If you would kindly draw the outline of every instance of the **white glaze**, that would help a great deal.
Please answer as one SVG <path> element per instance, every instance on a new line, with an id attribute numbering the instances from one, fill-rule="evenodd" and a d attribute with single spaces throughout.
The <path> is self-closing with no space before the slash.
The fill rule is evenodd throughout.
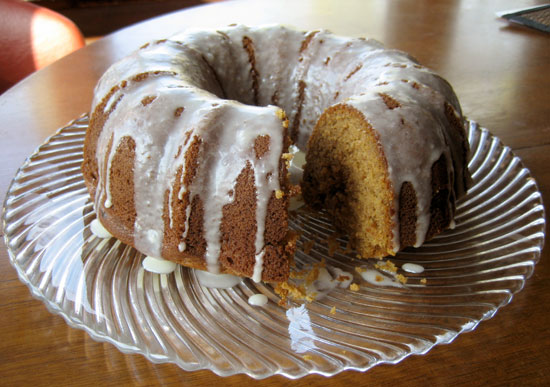
<path id="1" fill-rule="evenodd" d="M 345 289 L 348 288 L 353 280 L 353 276 L 351 273 L 344 271 L 339 268 L 335 267 L 331 267 L 330 269 L 334 278 L 338 283 L 338 286 Z"/>
<path id="2" fill-rule="evenodd" d="M 267 296 L 263 294 L 254 294 L 248 298 L 248 302 L 250 305 L 257 306 L 263 306 L 267 304 L 268 300 Z"/>
<path id="3" fill-rule="evenodd" d="M 112 234 L 107 230 L 105 228 L 100 221 L 97 218 L 91 221 L 90 228 L 92 232 L 96 237 L 104 239 L 107 238 L 111 238 Z"/>
<path id="4" fill-rule="evenodd" d="M 263 269 L 263 259 L 264 253 L 263 251 L 258 254 L 256 254 L 255 259 L 255 264 L 253 270 L 253 274 L 252 278 L 254 282 L 260 282 Z"/>
<path id="5" fill-rule="evenodd" d="M 367 282 L 374 285 L 381 286 L 399 287 L 403 287 L 403 285 L 395 279 L 382 274 L 378 270 L 370 269 L 366 269 L 360 272 L 361 277 Z"/>
<path id="6" fill-rule="evenodd" d="M 424 272 L 424 267 L 418 264 L 410 263 L 404 263 L 401 268 L 405 271 L 411 273 L 420 274 L 420 273 Z"/>
<path id="7" fill-rule="evenodd" d="M 339 284 L 333 278 L 326 268 L 322 267 L 319 269 L 319 273 L 317 278 L 311 285 L 308 289 L 308 293 L 316 292 L 323 293 L 331 290 Z"/>
<path id="8" fill-rule="evenodd" d="M 143 268 L 147 271 L 159 274 L 169 274 L 173 272 L 176 268 L 176 263 L 174 262 L 163 259 L 150 256 L 146 256 L 142 262 Z"/>
<path id="9" fill-rule="evenodd" d="M 242 279 L 241 277 L 236 276 L 228 274 L 215 274 L 200 270 L 195 270 L 195 273 L 200 284 L 205 287 L 210 288 L 215 288 L 226 289 L 231 288 L 241 283 Z"/>
<path id="10" fill-rule="evenodd" d="M 306 287 L 307 296 L 308 295 L 317 300 L 318 300 L 327 295 L 329 292 L 338 287 L 346 289 L 349 286 L 353 279 L 353 275 L 336 267 L 320 267 L 317 279 Z M 343 279 L 344 276 L 348 279 Z"/>

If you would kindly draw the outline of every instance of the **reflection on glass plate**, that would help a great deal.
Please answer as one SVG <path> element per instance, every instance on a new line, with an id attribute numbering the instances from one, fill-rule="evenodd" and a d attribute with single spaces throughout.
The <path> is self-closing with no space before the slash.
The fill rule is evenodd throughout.
<path id="1" fill-rule="evenodd" d="M 324 215 L 299 210 L 292 218 L 291 226 L 302 233 L 296 260 L 298 268 L 326 259 L 327 266 L 353 273 L 360 290 L 336 288 L 323 298 L 305 305 L 291 304 L 286 308 L 278 306 L 279 299 L 271 286 L 246 280 L 231 289 L 201 288 L 194 271 L 179 266 L 172 274 L 155 274 L 143 270 L 141 254 L 113 239 L 100 239 L 91 234 L 90 225 L 95 216 L 80 171 L 84 133 L 88 122 L 85 116 L 56 133 L 26 161 L 14 179 L 4 204 L 3 225 L 11 262 L 34 296 L 43 301 L 52 312 L 62 315 L 71 326 L 83 329 L 95 339 L 112 343 L 125 353 L 141 353 L 154 362 L 172 362 L 186 370 L 209 369 L 220 375 L 244 373 L 258 379 L 278 373 L 294 379 L 310 373 L 332 375 L 347 369 L 365 370 L 380 363 L 396 363 L 411 354 L 425 353 L 436 344 L 451 342 L 459 333 L 474 329 L 479 322 L 490 317 L 522 288 L 539 258 L 544 238 L 544 210 L 536 183 L 519 159 L 486 130 L 471 122 L 468 133 L 473 155 L 470 165 L 475 185 L 458 205 L 456 227 L 418 249 L 405 250 L 391 260 L 408 279 L 405 286 L 382 286 L 363 280 L 354 269 L 367 263 L 346 250 L 346 240 L 337 236 Z M 252 306 L 247 301 L 253 294 L 265 294 L 269 300 L 266 306 Z M 425 269 L 422 273 L 405 272 L 400 268 L 407 263 L 417 263 Z"/>

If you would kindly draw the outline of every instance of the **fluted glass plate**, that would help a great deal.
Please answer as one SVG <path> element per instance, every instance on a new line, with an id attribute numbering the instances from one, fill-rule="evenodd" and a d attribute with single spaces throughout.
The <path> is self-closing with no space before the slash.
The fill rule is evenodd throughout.
<path id="1" fill-rule="evenodd" d="M 353 274 L 359 289 L 337 288 L 312 303 L 291 303 L 284 307 L 277 305 L 280 299 L 271 286 L 246 280 L 231 289 L 213 289 L 200 286 L 194 271 L 181 267 L 169 275 L 143 271 L 141 254 L 113 239 L 99 239 L 90 232 L 90 223 L 96 217 L 80 172 L 84 134 L 89 120 L 84 115 L 48 139 L 22 166 L 13 180 L 4 204 L 3 227 L 11 261 L 21 280 L 52 312 L 63 316 L 70 326 L 86 330 L 95 340 L 110 342 L 125 353 L 140 353 L 153 362 L 171 362 L 186 370 L 209 369 L 219 375 L 243 373 L 259 379 L 278 373 L 294 379 L 314 372 L 329 376 L 347 369 L 366 370 L 380 363 L 397 363 L 408 355 L 425 353 L 435 345 L 450 342 L 460 333 L 473 330 L 480 321 L 492 317 L 499 308 L 509 303 L 531 275 L 540 256 L 544 238 L 544 209 L 536 183 L 518 157 L 485 129 L 472 122 L 468 133 L 472 151 L 470 166 L 475 184 L 457 206 L 456 227 L 418 249 L 408 249 L 391 260 L 408 278 L 406 286 L 390 280 L 387 285 L 362 280 L 354 268 L 373 264 L 356 258 L 354 252 L 346 252 L 346 239 L 337 236 L 324 215 L 300 210 L 292 215 L 291 226 L 302 233 L 296 258 L 297 268 L 325 259 L 328 268 L 339 268 Z M 270 301 L 264 306 L 250 306 L 247 301 L 250 295 L 264 293 Z M 421 274 L 404 273 L 400 267 L 409 262 L 420 264 L 426 270 Z"/>

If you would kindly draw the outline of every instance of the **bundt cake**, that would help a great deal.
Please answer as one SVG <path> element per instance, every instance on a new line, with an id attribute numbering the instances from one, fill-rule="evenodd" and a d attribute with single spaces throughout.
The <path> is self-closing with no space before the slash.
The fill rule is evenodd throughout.
<path id="1" fill-rule="evenodd" d="M 459 104 L 450 84 L 402 52 L 386 49 L 373 40 L 339 37 L 325 31 L 305 32 L 282 26 L 249 27 L 236 24 L 217 31 L 186 31 L 169 39 L 151 42 L 109 68 L 96 87 L 84 149 L 83 174 L 100 221 L 114 236 L 145 254 L 216 273 L 230 273 L 270 282 L 286 281 L 295 247 L 295 238 L 288 228 L 288 204 L 291 187 L 287 177 L 290 141 L 307 152 L 302 188 L 306 203 L 328 210 L 338 227 L 348 232 L 357 252 L 364 257 L 383 257 L 411 245 L 416 246 L 451 225 L 456 199 L 464 194 L 469 178 L 466 166 L 468 148 Z"/>

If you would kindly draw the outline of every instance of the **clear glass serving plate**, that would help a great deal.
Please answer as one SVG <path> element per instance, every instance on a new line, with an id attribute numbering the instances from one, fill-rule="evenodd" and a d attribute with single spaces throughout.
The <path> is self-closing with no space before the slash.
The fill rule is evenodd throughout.
<path id="1" fill-rule="evenodd" d="M 271 286 L 246 280 L 231 289 L 213 289 L 200 286 L 194 271 L 181 267 L 169 275 L 143 271 L 141 254 L 114 239 L 99 239 L 90 232 L 90 223 L 96 217 L 80 172 L 84 134 L 89 121 L 84 115 L 49 138 L 22 166 L 13 180 L 4 204 L 3 227 L 11 261 L 21 280 L 52 312 L 63 316 L 69 325 L 85 330 L 94 339 L 112 343 L 123 352 L 142 354 L 153 362 L 171 362 L 186 370 L 209 369 L 219 375 L 246 374 L 254 378 L 263 378 L 276 374 L 297 378 L 312 373 L 330 376 L 347 369 L 366 370 L 380 363 L 396 363 L 409 355 L 427 353 L 434 345 L 451 342 L 460 333 L 473 330 L 478 323 L 493 316 L 498 309 L 510 302 L 531 275 L 540 256 L 544 238 L 544 209 L 536 183 L 518 157 L 485 129 L 472 122 L 468 133 L 472 151 L 470 166 L 475 184 L 457 206 L 456 227 L 417 249 L 409 249 L 391 258 L 398 268 L 409 261 L 422 265 L 426 271 L 420 274 L 404 273 L 409 278 L 405 286 L 382 286 L 364 281 L 354 269 L 371 263 L 356 259 L 353 252 L 345 253 L 346 239 L 334 236 L 334 230 L 324 215 L 300 210 L 292 216 L 291 226 L 302 233 L 296 260 L 298 268 L 325 259 L 327 265 L 353 273 L 360 290 L 337 288 L 318 300 L 306 304 L 290 303 L 286 308 L 278 305 L 280 299 Z M 248 305 L 248 297 L 258 293 L 266 294 L 270 302 L 262 307 Z"/>

